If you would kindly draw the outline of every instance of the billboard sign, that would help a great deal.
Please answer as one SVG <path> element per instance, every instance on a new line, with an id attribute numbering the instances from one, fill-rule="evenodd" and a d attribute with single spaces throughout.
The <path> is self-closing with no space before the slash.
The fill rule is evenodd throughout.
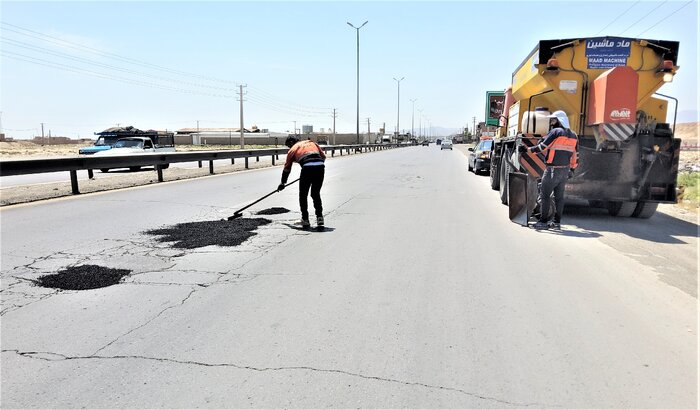
<path id="1" fill-rule="evenodd" d="M 500 91 L 488 91 L 487 94 L 486 119 L 486 125 L 499 126 L 499 120 L 502 115 L 504 115 L 504 109 L 505 97 L 504 92 Z"/>

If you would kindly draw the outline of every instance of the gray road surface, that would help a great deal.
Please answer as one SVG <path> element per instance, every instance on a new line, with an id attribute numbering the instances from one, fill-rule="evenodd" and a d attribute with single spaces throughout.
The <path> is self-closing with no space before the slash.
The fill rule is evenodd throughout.
<path id="1" fill-rule="evenodd" d="M 562 233 L 539 232 L 512 224 L 486 178 L 466 173 L 466 158 L 458 151 L 441 151 L 432 145 L 329 160 L 323 194 L 328 229 L 324 232 L 302 231 L 292 225 L 299 213 L 277 215 L 250 240 L 238 248 L 212 247 L 183 251 L 155 241 L 141 232 L 175 223 L 219 219 L 275 188 L 281 168 L 266 169 L 63 199 L 1 210 L 2 266 L 2 407 L 219 407 L 522 408 L 526 407 L 697 408 L 697 226 L 660 214 L 647 221 L 614 218 L 586 209 L 569 208 Z M 135 271 L 122 284 L 86 291 L 57 291 L 34 286 L 27 280 L 76 264 L 94 264 Z M 257 205 L 252 211 L 278 205 L 297 211 L 295 186 Z"/>

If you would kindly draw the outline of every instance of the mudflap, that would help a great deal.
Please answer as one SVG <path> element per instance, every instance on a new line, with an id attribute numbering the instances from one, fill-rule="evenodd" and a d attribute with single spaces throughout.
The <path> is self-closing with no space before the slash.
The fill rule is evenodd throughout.
<path id="1" fill-rule="evenodd" d="M 537 196 L 537 184 L 535 179 L 528 174 L 516 172 L 510 173 L 509 180 L 508 193 L 509 219 L 515 223 L 527 227 L 531 216 L 536 206 Z"/>

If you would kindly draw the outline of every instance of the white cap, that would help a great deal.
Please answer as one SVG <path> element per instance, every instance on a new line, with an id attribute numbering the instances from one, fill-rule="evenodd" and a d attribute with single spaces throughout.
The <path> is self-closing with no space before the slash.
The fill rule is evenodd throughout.
<path id="1" fill-rule="evenodd" d="M 570 126 L 567 114 L 563 111 L 561 110 L 557 110 L 547 117 L 550 118 L 557 118 L 562 126 L 565 128 L 569 129 L 571 127 Z"/>

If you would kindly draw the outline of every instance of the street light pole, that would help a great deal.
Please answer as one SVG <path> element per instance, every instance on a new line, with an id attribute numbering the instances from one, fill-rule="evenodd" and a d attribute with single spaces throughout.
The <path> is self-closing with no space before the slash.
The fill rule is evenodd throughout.
<path id="1" fill-rule="evenodd" d="M 396 137 L 398 143 L 398 138 L 400 134 L 400 127 L 399 129 L 400 123 L 399 121 L 400 117 L 400 82 L 406 77 L 401 77 L 401 79 L 392 78 L 397 82 L 397 116 Z"/>
<path id="2" fill-rule="evenodd" d="M 422 115 L 423 109 L 419 109 L 419 134 L 421 138 L 423 137 L 422 122 Z"/>
<path id="3" fill-rule="evenodd" d="M 412 99 L 410 100 L 412 103 L 412 120 L 411 122 L 412 126 L 411 131 L 412 129 L 411 135 L 411 139 L 415 138 L 414 131 L 414 119 L 415 105 L 415 101 L 418 99 Z"/>
<path id="4" fill-rule="evenodd" d="M 345 22 L 350 26 L 356 30 L 357 38 L 357 57 L 356 84 L 357 82 L 356 88 L 357 92 L 356 101 L 357 106 L 356 109 L 356 133 L 357 143 L 358 145 L 360 140 L 359 137 L 359 43 L 359 30 L 369 21 L 365 21 L 360 27 L 356 27 L 349 22 Z"/>

